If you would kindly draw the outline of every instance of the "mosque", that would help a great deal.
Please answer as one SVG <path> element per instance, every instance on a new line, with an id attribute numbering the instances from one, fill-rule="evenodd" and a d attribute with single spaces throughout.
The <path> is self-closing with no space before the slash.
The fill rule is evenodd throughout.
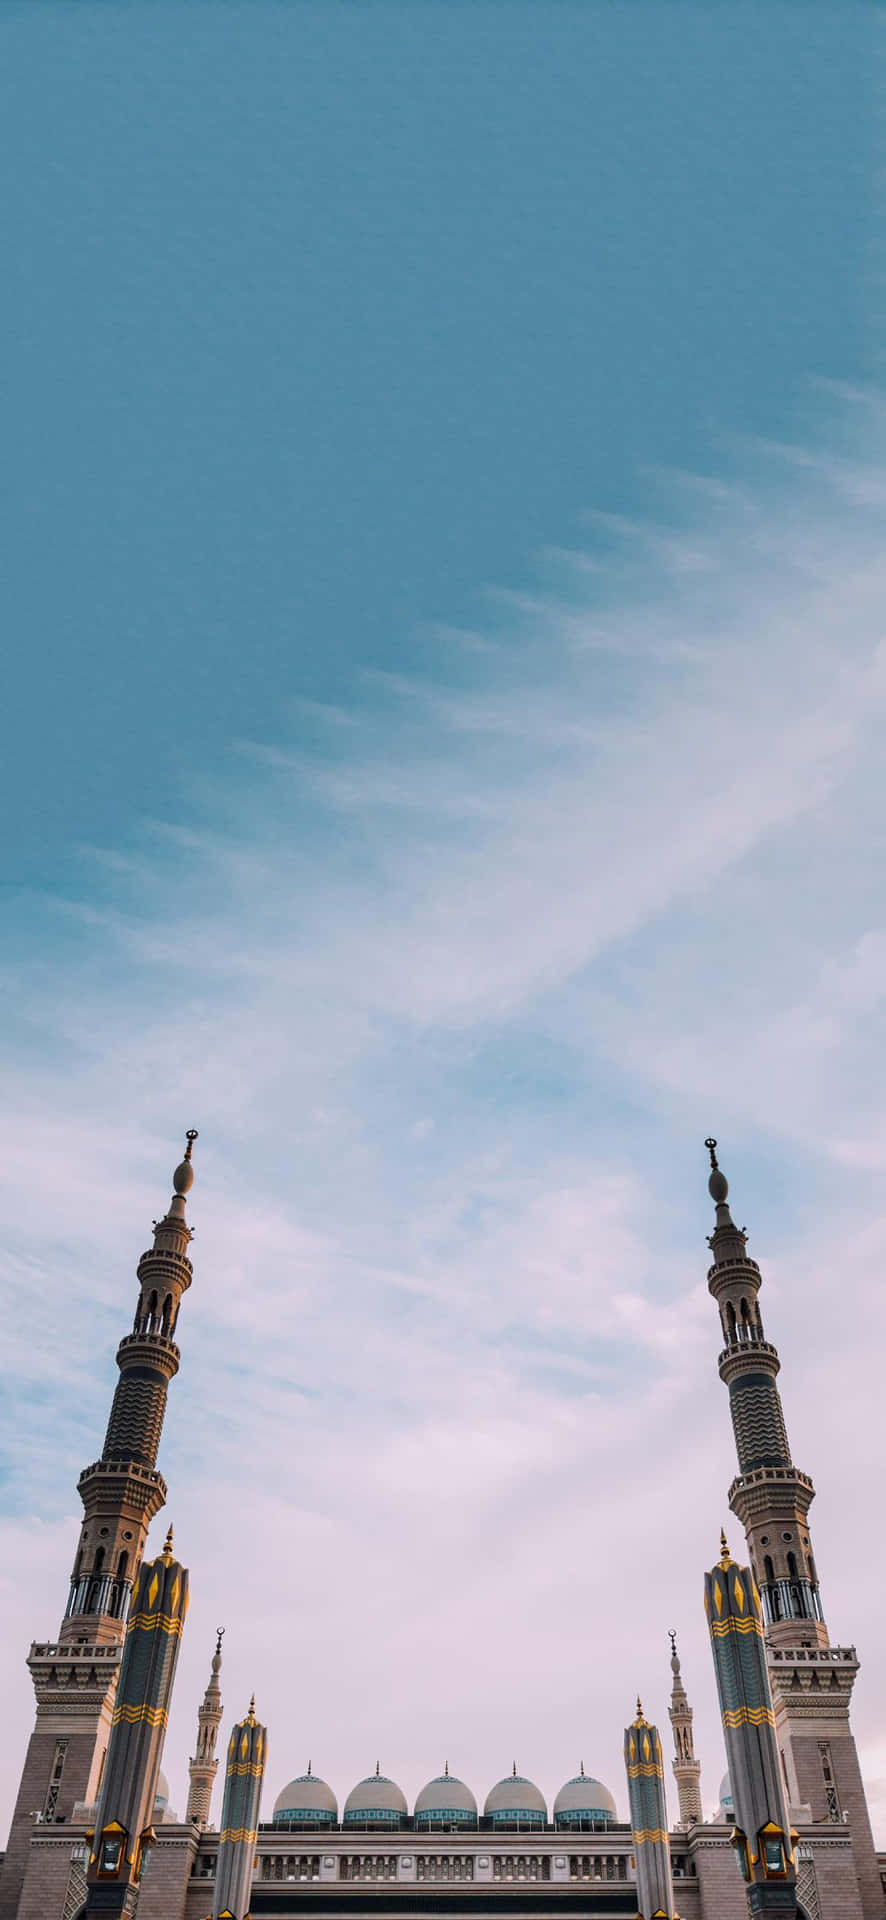
<path id="1" fill-rule="evenodd" d="M 6 1851 L 0 1858 L 0 1920 L 93 1920 L 96 1915 L 137 1915 L 139 1920 L 296 1920 L 303 1915 L 405 1917 L 436 1914 L 632 1917 L 636 1920 L 730 1920 L 770 1911 L 804 1920 L 886 1920 L 886 1855 L 876 1852 L 850 1719 L 850 1702 L 860 1664 L 854 1647 L 830 1641 L 808 1521 L 814 1483 L 792 1461 L 779 1387 L 780 1356 L 763 1331 L 760 1272 L 732 1215 L 713 1139 L 709 1188 L 715 1211 L 708 1282 L 720 1323 L 719 1373 L 727 1391 L 738 1458 L 728 1502 L 746 1538 L 746 1565 L 733 1562 L 724 1537 L 720 1562 L 704 1578 L 711 1644 L 729 1766 L 714 1819 L 704 1819 L 690 1705 L 672 1637 L 669 1715 L 674 1819 L 666 1813 L 663 1741 L 639 1704 L 625 1732 L 624 1760 L 630 1819 L 620 1821 L 613 1790 L 580 1766 L 548 1806 L 540 1789 L 516 1767 L 479 1799 L 447 1766 L 421 1789 L 411 1810 L 398 1784 L 378 1768 L 340 1797 L 311 1767 L 281 1786 L 270 1808 L 261 1809 L 269 1739 L 252 1702 L 225 1739 L 223 1806 L 211 1817 L 223 1710 L 221 1634 L 198 1707 L 185 1816 L 173 1812 L 160 1762 L 187 1601 L 188 1573 L 176 1559 L 171 1533 L 156 1560 L 144 1560 L 146 1534 L 168 1491 L 157 1465 L 168 1387 L 179 1368 L 178 1315 L 193 1276 L 186 1209 L 193 1178 L 191 1130 L 167 1211 L 138 1263 L 134 1321 L 117 1348 L 119 1375 L 101 1454 L 79 1476 L 83 1514 L 63 1617 L 55 1640 L 34 1640 L 27 1656 L 37 1704 Z"/>

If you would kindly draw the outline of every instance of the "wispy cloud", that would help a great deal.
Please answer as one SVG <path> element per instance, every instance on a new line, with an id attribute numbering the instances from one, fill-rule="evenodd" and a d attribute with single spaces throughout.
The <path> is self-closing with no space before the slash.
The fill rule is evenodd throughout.
<path id="1" fill-rule="evenodd" d="M 355 680 L 352 704 L 322 711 L 283 687 L 275 737 L 233 745 L 224 787 L 197 778 L 133 845 L 83 851 L 65 900 L 28 901 L 3 976 L 16 1021 L 3 1060 L 9 1092 L 0 1134 L 7 1263 L 4 1319 L 12 1398 L 4 1575 L 12 1645 L 57 1623 L 72 1549 L 75 1471 L 99 1448 L 116 1342 L 132 1307 L 134 1266 L 185 1124 L 199 1124 L 194 1287 L 181 1315 L 182 1375 L 173 1385 L 162 1463 L 196 1594 L 165 1761 L 178 1803 L 216 1615 L 227 1620 L 225 1693 L 232 1710 L 255 1688 L 271 1723 L 271 1791 L 312 1756 L 342 1793 L 379 1758 L 412 1791 L 447 1758 L 481 1790 L 515 1758 L 551 1793 L 582 1756 L 622 1797 L 619 1732 L 636 1687 L 664 1714 L 667 1626 L 680 1626 L 712 1805 L 722 1765 L 697 1588 L 723 1516 L 733 1457 L 705 1270 L 702 1135 L 713 1125 L 734 1142 L 729 1171 L 767 1267 L 768 1322 L 784 1353 L 787 1412 L 798 1458 L 822 1489 L 818 1552 L 834 1630 L 857 1637 L 866 1663 L 857 1723 L 877 1777 L 875 1584 L 859 1582 L 846 1490 L 876 1500 L 881 1209 L 866 1177 L 884 1163 L 883 956 L 884 482 L 878 465 L 760 454 L 738 484 L 669 482 L 659 525 L 588 524 L 588 554 L 545 556 L 549 585 L 489 602 L 488 631 L 440 636 L 436 672 Z M 29 1702 L 14 1678 L 23 1743 Z"/>

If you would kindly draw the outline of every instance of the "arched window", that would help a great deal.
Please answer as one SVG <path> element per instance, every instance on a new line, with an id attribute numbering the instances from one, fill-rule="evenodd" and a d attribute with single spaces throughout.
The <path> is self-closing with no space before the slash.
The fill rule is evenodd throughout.
<path id="1" fill-rule="evenodd" d="M 128 1566 L 128 1550 L 122 1550 L 118 1558 L 117 1575 L 117 1580 L 124 1580 L 127 1578 Z"/>
<path id="2" fill-rule="evenodd" d="M 147 1330 L 153 1333 L 156 1329 L 156 1321 L 158 1310 L 158 1295 L 156 1290 L 152 1290 L 148 1303 L 147 1318 Z"/>
<path id="3" fill-rule="evenodd" d="M 742 1340 L 747 1341 L 752 1338 L 752 1330 L 748 1303 L 746 1299 L 742 1299 L 740 1307 L 741 1321 L 741 1336 Z"/>
<path id="4" fill-rule="evenodd" d="M 796 1554 L 792 1551 L 788 1551 L 787 1556 L 788 1575 L 791 1580 L 796 1580 L 798 1576 Z"/>
<path id="5" fill-rule="evenodd" d="M 735 1309 L 731 1301 L 727 1304 L 728 1338 L 730 1344 L 735 1344 L 737 1337 L 737 1326 Z"/>
<path id="6" fill-rule="evenodd" d="M 164 1335 L 168 1337 L 169 1335 L 173 1305 L 173 1301 L 171 1293 L 166 1296 L 164 1303 L 162 1315 L 161 1330 Z"/>
<path id="7" fill-rule="evenodd" d="M 103 1570 L 105 1555 L 105 1547 L 99 1546 L 95 1554 L 93 1571 L 95 1576 L 99 1576 Z"/>
<path id="8" fill-rule="evenodd" d="M 763 1341 L 765 1338 L 762 1320 L 759 1305 L 758 1303 L 755 1307 L 755 1319 L 756 1331 L 758 1339 Z"/>
<path id="9" fill-rule="evenodd" d="M 774 1583 L 775 1578 L 773 1561 L 771 1555 L 767 1554 L 764 1557 L 764 1568 L 765 1578 L 767 1583 Z"/>

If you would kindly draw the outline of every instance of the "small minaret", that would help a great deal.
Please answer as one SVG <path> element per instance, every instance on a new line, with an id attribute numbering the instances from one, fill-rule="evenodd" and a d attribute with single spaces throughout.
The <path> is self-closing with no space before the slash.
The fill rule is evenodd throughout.
<path id="1" fill-rule="evenodd" d="M 254 1695 L 246 1719 L 234 1726 L 228 1748 L 212 1920 L 249 1920 L 251 1893 L 263 1776 L 267 1757 L 267 1729 L 256 1721 Z"/>
<path id="2" fill-rule="evenodd" d="M 677 1785 L 680 1817 L 678 1825 L 685 1830 L 703 1819 L 700 1790 L 700 1763 L 695 1757 L 693 1731 L 693 1714 L 682 1679 L 680 1663 L 676 1648 L 676 1632 L 670 1632 L 671 1649 L 672 1692 L 669 1714 L 673 1732 L 675 1751 L 673 1770 Z"/>
<path id="3" fill-rule="evenodd" d="M 202 1704 L 198 1711 L 198 1734 L 195 1753 L 189 1763 L 190 1783 L 186 1818 L 203 1829 L 208 1824 L 212 1790 L 219 1763 L 215 1752 L 217 1737 L 223 1710 L 220 1689 L 219 1675 L 222 1663 L 221 1644 L 225 1628 L 218 1628 L 217 1641 L 211 1664 L 211 1673 Z"/>
<path id="4" fill-rule="evenodd" d="M 639 1912 L 637 1920 L 676 1920 L 670 1858 L 670 1847 L 665 1800 L 662 1746 L 657 1728 L 647 1722 L 638 1698 L 636 1719 L 625 1731 L 624 1745 L 631 1823 L 635 1852 Z"/>
<path id="5" fill-rule="evenodd" d="M 732 1562 L 725 1536 L 721 1532 L 721 1559 L 705 1577 L 705 1609 L 709 1627 L 736 1823 L 731 1839 L 746 1887 L 750 1915 L 776 1913 L 792 1920 L 797 1916 L 794 1847 L 777 1746 L 760 1600 L 751 1569 Z"/>
<path id="6" fill-rule="evenodd" d="M 155 1841 L 151 1820 L 181 1638 L 188 1602 L 188 1572 L 174 1557 L 171 1527 L 161 1556 L 140 1568 L 128 1621 L 105 1770 L 87 1874 L 88 1887 L 86 1917 L 135 1914 L 145 1849 Z"/>

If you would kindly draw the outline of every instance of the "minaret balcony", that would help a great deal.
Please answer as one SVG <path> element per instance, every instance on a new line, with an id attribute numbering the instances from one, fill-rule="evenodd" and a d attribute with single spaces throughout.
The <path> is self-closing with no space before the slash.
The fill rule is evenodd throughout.
<path id="1" fill-rule="evenodd" d="M 718 1357 L 718 1366 L 721 1378 L 728 1384 L 742 1371 L 761 1365 L 774 1376 L 780 1371 L 781 1364 L 777 1349 L 773 1343 L 756 1337 L 738 1338 L 722 1350 Z"/>
<path id="2" fill-rule="evenodd" d="M 168 1336 L 158 1332 L 142 1331 L 126 1335 L 120 1341 L 117 1351 L 117 1361 L 121 1368 L 138 1358 L 160 1364 L 170 1377 L 177 1372 L 180 1362 L 180 1350 L 175 1342 Z"/>

